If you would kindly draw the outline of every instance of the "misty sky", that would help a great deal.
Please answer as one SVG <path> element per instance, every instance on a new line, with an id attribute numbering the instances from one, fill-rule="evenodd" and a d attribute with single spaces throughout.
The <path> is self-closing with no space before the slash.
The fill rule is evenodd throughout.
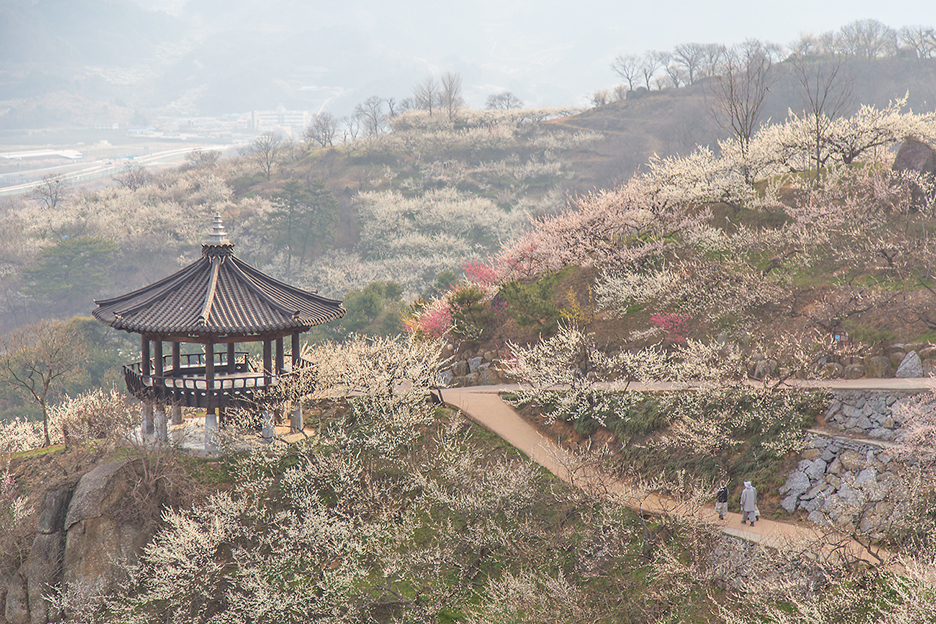
<path id="1" fill-rule="evenodd" d="M 616 55 L 654 50 L 670 51 L 679 43 L 737 44 L 750 37 L 786 46 L 805 33 L 822 34 L 859 19 L 875 19 L 895 29 L 911 25 L 936 26 L 936 0 L 789 0 L 765 2 L 739 0 L 647 2 L 618 0 L 475 0 L 460 3 L 435 0 L 345 0 L 108 0 L 0 0 L 0 18 L 6 7 L 44 6 L 45 31 L 33 35 L 34 16 L 24 17 L 6 31 L 7 38 L 24 37 L 8 47 L 8 55 L 44 55 L 59 40 L 59 56 L 48 58 L 38 78 L 71 59 L 84 66 L 84 75 L 98 74 L 96 85 L 114 85 L 126 107 L 185 115 L 235 113 L 277 107 L 348 115 L 355 105 L 373 95 L 400 100 L 411 95 L 413 85 L 430 75 L 459 72 L 467 105 L 482 108 L 488 95 L 509 90 L 530 106 L 585 105 L 591 92 L 620 82 L 609 66 Z M 127 3 L 172 15 L 128 14 Z M 76 55 L 75 46 L 100 51 Z M 79 69 L 60 71 L 67 76 L 83 75 Z M 30 58 L 19 58 L 31 72 Z M 156 37 L 148 46 L 143 38 Z M 114 19 L 99 14 L 111 11 Z"/>

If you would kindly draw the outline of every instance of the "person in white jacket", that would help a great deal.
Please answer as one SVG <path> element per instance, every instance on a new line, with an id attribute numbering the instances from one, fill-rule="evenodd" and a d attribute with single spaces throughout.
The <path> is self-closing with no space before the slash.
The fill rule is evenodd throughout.
<path id="1" fill-rule="evenodd" d="M 740 500 L 742 511 L 742 524 L 746 524 L 746 522 L 749 518 L 751 526 L 753 526 L 756 518 L 757 502 L 757 490 L 752 485 L 750 481 L 745 481 Z"/>

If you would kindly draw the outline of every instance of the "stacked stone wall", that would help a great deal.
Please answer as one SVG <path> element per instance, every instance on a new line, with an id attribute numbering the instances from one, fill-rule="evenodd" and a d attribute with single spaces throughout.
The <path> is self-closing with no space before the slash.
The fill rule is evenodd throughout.
<path id="1" fill-rule="evenodd" d="M 901 464 L 894 451 L 893 441 L 899 438 L 903 420 L 896 406 L 916 393 L 908 391 L 855 390 L 835 392 L 824 417 L 829 432 L 813 431 L 809 433 L 800 462 L 779 490 L 782 497 L 781 505 L 788 513 L 805 512 L 808 520 L 820 525 L 832 525 L 853 528 L 874 538 L 880 538 L 887 523 L 899 517 L 902 512 L 899 475 Z"/>
<path id="2" fill-rule="evenodd" d="M 498 350 L 474 351 L 457 351 L 452 357 L 452 362 L 450 366 L 442 371 L 440 375 L 440 384 L 444 387 L 460 387 L 486 385 L 494 385 L 511 382 L 502 373 L 500 365 L 506 353 Z"/>

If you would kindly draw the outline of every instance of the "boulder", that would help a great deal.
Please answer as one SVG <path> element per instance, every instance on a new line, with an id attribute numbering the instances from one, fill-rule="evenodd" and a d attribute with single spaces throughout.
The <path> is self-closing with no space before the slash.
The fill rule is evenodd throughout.
<path id="1" fill-rule="evenodd" d="M 895 376 L 899 378 L 918 378 L 923 376 L 923 370 L 922 361 L 919 356 L 915 351 L 911 351 L 904 356 L 896 370 Z"/>
<path id="2" fill-rule="evenodd" d="M 853 450 L 846 450 L 844 453 L 840 454 L 837 460 L 845 471 L 853 471 L 864 467 L 865 463 L 864 458 L 857 452 Z"/>
<path id="3" fill-rule="evenodd" d="M 786 483 L 779 489 L 779 494 L 788 494 L 791 496 L 797 497 L 806 492 L 810 487 L 810 478 L 803 472 L 798 470 L 792 472 L 787 479 Z"/>
<path id="4" fill-rule="evenodd" d="M 473 357 L 468 360 L 468 365 L 469 373 L 477 373 L 479 370 L 483 362 L 483 358 L 479 356 L 477 357 Z"/>
<path id="5" fill-rule="evenodd" d="M 874 487 L 877 483 L 876 476 L 877 478 L 877 471 L 872 467 L 868 467 L 860 471 L 854 482 L 855 487 L 864 488 Z"/>
<path id="6" fill-rule="evenodd" d="M 817 448 L 808 448 L 801 452 L 801 455 L 803 458 L 811 461 L 820 458 L 822 454 L 821 450 Z"/>
<path id="7" fill-rule="evenodd" d="M 859 363 L 854 363 L 846 366 L 842 375 L 846 379 L 858 379 L 864 377 L 866 373 L 866 369 L 864 365 Z"/>
<path id="8" fill-rule="evenodd" d="M 931 179 L 936 175 L 936 153 L 929 145 L 913 138 L 909 138 L 904 141 L 899 150 L 892 167 L 894 171 L 910 171 L 919 173 Z M 913 189 L 913 200 L 916 205 L 925 202 L 927 191 L 914 184 Z"/>
<path id="9" fill-rule="evenodd" d="M 865 359 L 866 375 L 872 378 L 891 378 L 894 374 L 894 369 L 889 359 L 883 356 L 872 356 Z"/>
<path id="10" fill-rule="evenodd" d="M 50 587 L 56 584 L 61 575 L 64 550 L 64 540 L 61 532 L 47 534 L 38 534 L 34 541 L 28 557 L 28 562 L 25 566 L 28 602 L 30 615 L 30 623 L 35 624 L 46 624 L 49 619 L 49 605 L 45 598 L 50 592 Z"/>
<path id="11" fill-rule="evenodd" d="M 437 384 L 442 387 L 448 387 L 451 383 L 454 376 L 452 370 L 446 370 L 439 373 L 437 380 Z"/>
<path id="12" fill-rule="evenodd" d="M 501 380 L 495 368 L 490 366 L 485 366 L 479 370 L 479 385 L 496 385 L 501 383 Z"/>
<path id="13" fill-rule="evenodd" d="M 7 588 L 5 610 L 4 614 L 7 622 L 10 624 L 29 624 L 30 620 L 29 604 L 28 604 L 26 579 L 19 574 L 14 574 Z"/>
<path id="14" fill-rule="evenodd" d="M 127 580 L 123 565 L 135 563 L 143 547 L 153 534 L 155 523 L 139 517 L 135 508 L 138 503 L 133 494 L 141 479 L 142 459 L 113 462 L 99 466 L 82 476 L 76 488 L 67 512 L 64 525 L 66 531 L 63 579 L 66 585 L 94 587 L 107 594 L 118 584 Z"/>
<path id="15" fill-rule="evenodd" d="M 458 360 L 453 366 L 453 375 L 457 377 L 461 377 L 465 376 L 468 372 L 468 365 L 467 361 L 463 360 Z"/>
<path id="16" fill-rule="evenodd" d="M 39 533 L 46 534 L 63 531 L 66 514 L 74 489 L 74 485 L 67 485 L 52 490 L 47 493 L 40 513 L 38 517 L 37 528 Z"/>
<path id="17" fill-rule="evenodd" d="M 819 377 L 823 379 L 836 379 L 842 377 L 846 369 L 840 363 L 829 362 L 822 366 L 821 370 L 819 372 Z"/>
<path id="18" fill-rule="evenodd" d="M 821 480 L 825 474 L 827 466 L 826 462 L 821 459 L 817 459 L 812 461 L 810 466 L 806 468 L 805 473 L 810 479 L 812 481 Z"/>

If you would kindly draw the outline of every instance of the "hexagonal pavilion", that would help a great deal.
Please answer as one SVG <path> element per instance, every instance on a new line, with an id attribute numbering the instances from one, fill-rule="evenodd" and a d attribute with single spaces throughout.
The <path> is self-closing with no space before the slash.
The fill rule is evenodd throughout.
<path id="1" fill-rule="evenodd" d="M 281 282 L 240 261 L 233 253 L 234 246 L 228 239 L 219 214 L 215 216 L 208 242 L 202 245 L 202 258 L 179 271 L 148 286 L 117 297 L 95 301 L 94 318 L 114 328 L 141 335 L 141 360 L 123 367 L 128 390 L 143 402 L 143 431 L 166 438 L 166 409 L 173 408 L 173 422 L 181 422 L 181 406 L 206 408 L 206 449 L 213 450 L 211 435 L 217 432 L 218 415 L 227 407 L 262 407 L 274 400 L 267 390 L 276 385 L 280 376 L 300 366 L 300 335 L 312 327 L 341 317 L 346 313 L 340 302 Z M 246 352 L 237 352 L 237 343 L 263 342 L 262 370 L 254 370 Z M 201 353 L 181 353 L 183 343 L 202 344 Z M 292 428 L 301 427 L 301 410 L 298 416 L 293 410 Z M 291 345 L 288 363 L 283 342 L 289 336 Z M 165 354 L 165 342 L 171 346 Z"/>

